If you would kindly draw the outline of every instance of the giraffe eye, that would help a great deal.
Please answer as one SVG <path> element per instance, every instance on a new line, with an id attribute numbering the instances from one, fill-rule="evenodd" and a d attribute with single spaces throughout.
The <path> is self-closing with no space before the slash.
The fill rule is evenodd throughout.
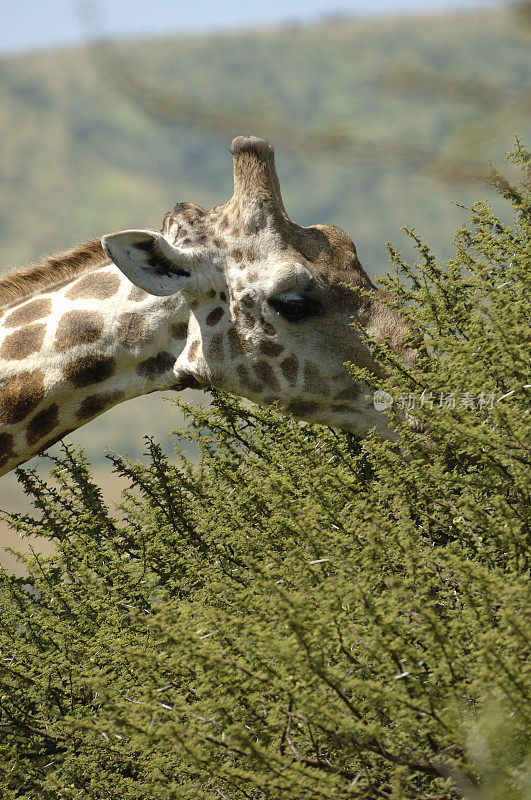
<path id="1" fill-rule="evenodd" d="M 317 315 L 321 309 L 321 305 L 315 300 L 298 294 L 293 292 L 289 292 L 274 298 L 269 299 L 270 306 L 278 313 L 287 320 L 291 322 L 297 322 Z"/>

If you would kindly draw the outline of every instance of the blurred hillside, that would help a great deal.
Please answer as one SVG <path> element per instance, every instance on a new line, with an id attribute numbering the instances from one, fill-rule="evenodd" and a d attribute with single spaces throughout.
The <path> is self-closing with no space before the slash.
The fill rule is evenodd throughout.
<path id="1" fill-rule="evenodd" d="M 232 191 L 231 159 L 226 147 L 234 135 L 251 132 L 271 139 L 275 146 L 286 208 L 299 223 L 334 222 L 350 232 L 369 273 L 383 272 L 387 267 L 386 240 L 403 244 L 400 226 L 413 223 L 437 251 L 447 253 L 453 231 L 465 214 L 450 201 L 468 202 L 490 191 L 471 176 L 487 171 L 489 158 L 500 165 L 516 134 L 529 135 L 529 30 L 518 28 L 508 10 L 453 15 L 370 20 L 330 19 L 319 24 L 215 36 L 160 39 L 119 44 L 108 58 L 106 48 L 80 49 L 0 60 L 0 168 L 3 190 L 0 197 L 1 268 L 27 263 L 89 237 L 122 228 L 159 226 L 164 213 L 178 201 L 191 200 L 209 207 L 225 200 Z M 139 454 L 143 432 L 163 437 L 179 421 L 177 412 L 155 395 L 121 406 L 68 439 L 82 442 L 95 460 L 106 446 Z"/>

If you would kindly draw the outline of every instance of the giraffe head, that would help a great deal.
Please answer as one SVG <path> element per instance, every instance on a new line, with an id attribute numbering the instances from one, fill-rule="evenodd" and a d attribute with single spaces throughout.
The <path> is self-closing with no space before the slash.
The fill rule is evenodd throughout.
<path id="1" fill-rule="evenodd" d="M 392 436 L 384 416 L 375 410 L 365 387 L 354 382 L 344 364 L 349 361 L 377 373 L 379 368 L 352 322 L 353 318 L 377 339 L 385 340 L 406 359 L 414 357 L 404 344 L 409 329 L 402 319 L 387 308 L 359 262 L 353 242 L 341 229 L 330 225 L 300 226 L 289 219 L 283 206 L 272 146 L 259 138 L 248 136 L 235 138 L 230 147 L 234 160 L 234 194 L 227 202 L 208 211 L 193 203 L 179 203 L 165 218 L 161 231 L 131 230 L 104 236 L 102 242 L 106 253 L 134 284 L 152 295 L 167 296 L 169 308 L 178 292 L 181 321 L 183 296 L 187 306 L 186 344 L 174 364 L 174 388 L 211 386 L 246 397 L 261 404 L 276 404 L 283 410 L 305 420 L 322 423 L 360 434 L 375 426 L 383 436 Z"/>

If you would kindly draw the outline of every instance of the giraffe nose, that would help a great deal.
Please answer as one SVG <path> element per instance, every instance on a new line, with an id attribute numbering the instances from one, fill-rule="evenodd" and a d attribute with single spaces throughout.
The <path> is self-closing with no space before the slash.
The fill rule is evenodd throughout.
<path id="1" fill-rule="evenodd" d="M 231 202 L 232 206 L 237 204 L 250 224 L 253 220 L 256 226 L 261 227 L 266 224 L 265 219 L 275 220 L 287 219 L 281 195 L 280 186 L 275 166 L 274 149 L 267 141 L 252 135 L 236 137 L 232 142 L 229 149 L 233 156 L 234 164 L 234 192 Z"/>

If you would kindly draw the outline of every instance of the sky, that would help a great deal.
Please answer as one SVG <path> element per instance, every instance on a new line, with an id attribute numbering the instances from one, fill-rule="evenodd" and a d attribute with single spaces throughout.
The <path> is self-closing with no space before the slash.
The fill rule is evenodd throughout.
<path id="1" fill-rule="evenodd" d="M 257 0 L 198 0 L 182 2 L 177 0 L 47 0 L 4 0 L 0 33 L 0 53 L 5 54 L 30 51 L 80 43 L 89 35 L 130 36 L 147 36 L 155 34 L 172 34 L 180 32 L 224 30 L 240 27 L 280 24 L 284 22 L 309 21 L 328 15 L 346 14 L 353 15 L 438 11 L 471 7 L 494 7 L 501 4 L 504 0 L 287 0 Z"/>

